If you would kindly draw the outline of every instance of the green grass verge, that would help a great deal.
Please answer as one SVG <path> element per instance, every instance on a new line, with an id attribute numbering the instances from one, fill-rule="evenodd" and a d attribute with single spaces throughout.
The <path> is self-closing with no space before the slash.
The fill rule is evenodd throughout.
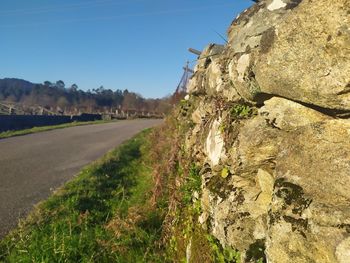
<path id="1" fill-rule="evenodd" d="M 96 124 L 102 124 L 107 123 L 112 121 L 99 120 L 99 121 L 79 122 L 74 122 L 57 125 L 48 126 L 36 127 L 35 127 L 28 129 L 13 131 L 0 132 L 0 139 L 2 139 L 16 136 L 20 136 L 35 133 L 53 130 L 56 129 L 61 129 L 71 127 L 87 125 Z"/>
<path id="2" fill-rule="evenodd" d="M 19 227 L 11 233 L 0 242 L 0 262 L 18 263 L 23 262 L 164 262 L 159 255 L 157 242 L 161 234 L 162 217 L 148 202 L 152 186 L 152 178 L 151 169 L 148 165 L 148 153 L 150 146 L 148 137 L 149 130 L 143 132 L 108 154 L 100 160 L 84 168 L 78 176 L 63 187 L 47 200 L 38 205 L 28 218 L 20 223 Z"/>

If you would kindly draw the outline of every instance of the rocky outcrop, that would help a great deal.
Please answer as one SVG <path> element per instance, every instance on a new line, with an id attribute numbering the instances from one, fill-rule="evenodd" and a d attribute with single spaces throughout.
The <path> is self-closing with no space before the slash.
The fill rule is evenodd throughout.
<path id="1" fill-rule="evenodd" d="M 229 246 L 242 251 L 242 262 L 255 262 L 262 258 L 271 263 L 298 262 L 349 262 L 350 254 L 350 121 L 349 117 L 350 105 L 350 0 L 335 0 L 331 3 L 326 0 L 262 0 L 242 13 L 233 22 L 228 32 L 228 44 L 224 46 L 211 44 L 202 53 L 188 88 L 189 102 L 193 106 L 184 117 L 193 122 L 187 136 L 186 147 L 202 169 L 202 213 L 199 222 L 225 246 Z"/>

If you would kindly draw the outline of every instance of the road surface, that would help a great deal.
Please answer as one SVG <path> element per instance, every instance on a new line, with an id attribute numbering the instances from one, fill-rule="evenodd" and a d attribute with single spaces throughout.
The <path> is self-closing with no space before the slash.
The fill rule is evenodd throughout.
<path id="1" fill-rule="evenodd" d="M 146 128 L 154 126 L 161 123 L 161 120 L 145 120 L 135 120 L 121 121 L 112 123 L 81 126 L 55 130 L 0 140 L 0 238 L 4 237 L 6 233 L 17 225 L 19 219 L 27 215 L 36 203 L 48 197 L 53 191 L 75 175 L 84 166 L 104 155 L 107 151 L 114 148 L 140 131 Z"/>

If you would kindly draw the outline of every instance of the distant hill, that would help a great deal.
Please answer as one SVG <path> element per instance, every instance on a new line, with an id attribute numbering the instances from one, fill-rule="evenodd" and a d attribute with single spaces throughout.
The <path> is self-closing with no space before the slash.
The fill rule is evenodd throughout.
<path id="1" fill-rule="evenodd" d="M 141 95 L 125 90 L 116 90 L 106 89 L 102 86 L 96 89 L 85 91 L 82 90 L 75 84 L 67 88 L 62 80 L 54 82 L 46 81 L 41 84 L 36 84 L 25 80 L 12 78 L 0 79 L 0 101 L 14 104 L 20 104 L 25 107 L 30 107 L 36 105 L 42 106 L 53 111 L 59 111 L 67 113 L 86 112 L 97 112 L 109 111 L 118 109 L 127 110 L 135 110 L 162 113 L 166 113 L 171 107 L 170 102 L 170 98 L 156 99 L 144 99 Z"/>
<path id="2" fill-rule="evenodd" d="M 0 79 L 0 89 L 6 89 L 4 88 L 14 89 L 21 88 L 31 90 L 35 85 L 35 84 L 28 81 L 22 79 L 10 78 L 3 78 L 5 79 Z"/>
<path id="3" fill-rule="evenodd" d="M 35 84 L 25 80 L 12 78 L 7 78 L 3 79 L 0 79 L 0 101 L 2 100 L 19 101 L 18 98 L 20 98 L 26 95 L 30 94 Z"/>

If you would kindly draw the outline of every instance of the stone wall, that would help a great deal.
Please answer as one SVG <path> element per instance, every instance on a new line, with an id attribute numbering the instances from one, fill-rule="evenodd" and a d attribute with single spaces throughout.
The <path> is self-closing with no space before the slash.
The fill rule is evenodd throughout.
<path id="1" fill-rule="evenodd" d="M 224 247 L 229 246 L 242 251 L 242 262 L 254 262 L 256 252 L 263 251 L 269 263 L 350 262 L 350 69 L 350 0 L 262 0 L 238 16 L 228 30 L 228 44 L 224 46 L 211 44 L 204 50 L 199 59 L 189 86 L 185 113 L 178 118 L 191 123 L 186 140 L 186 147 L 201 168 L 202 186 L 201 200 L 202 212 L 199 220 L 203 227 L 216 237 Z"/>

